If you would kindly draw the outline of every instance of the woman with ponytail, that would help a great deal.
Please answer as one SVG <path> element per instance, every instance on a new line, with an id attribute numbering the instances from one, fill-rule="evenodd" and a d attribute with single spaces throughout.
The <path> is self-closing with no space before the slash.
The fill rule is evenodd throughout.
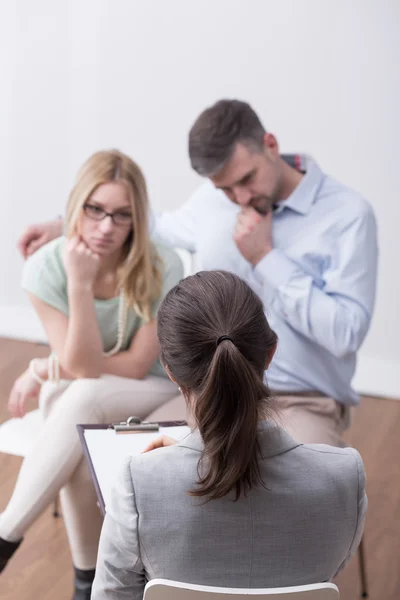
<path id="1" fill-rule="evenodd" d="M 278 339 L 267 321 L 261 301 L 245 282 L 233 274 L 221 271 L 201 272 L 182 281 L 165 296 L 158 313 L 158 334 L 162 362 L 171 380 L 178 384 L 185 398 L 193 427 L 192 433 L 178 443 L 162 436 L 142 456 L 127 458 L 115 486 L 102 530 L 92 600 L 141 599 L 146 580 L 162 578 L 206 585 L 260 588 L 310 584 L 332 579 L 354 554 L 361 538 L 367 504 L 363 463 L 356 449 L 297 443 L 281 426 L 274 400 L 264 380 L 264 374 L 275 352 Z"/>

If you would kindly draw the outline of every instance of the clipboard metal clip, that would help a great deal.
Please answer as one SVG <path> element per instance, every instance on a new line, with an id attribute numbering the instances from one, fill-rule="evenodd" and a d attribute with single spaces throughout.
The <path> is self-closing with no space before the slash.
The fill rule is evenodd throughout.
<path id="1" fill-rule="evenodd" d="M 145 431 L 159 431 L 159 424 L 143 421 L 139 418 L 134 416 L 130 416 L 126 422 L 114 423 L 110 426 L 117 432 L 121 432 L 138 431 L 138 432 Z"/>

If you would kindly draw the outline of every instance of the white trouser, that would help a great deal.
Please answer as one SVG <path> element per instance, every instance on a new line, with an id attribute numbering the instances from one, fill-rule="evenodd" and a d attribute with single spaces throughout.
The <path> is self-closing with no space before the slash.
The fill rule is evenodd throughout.
<path id="1" fill-rule="evenodd" d="M 142 380 L 137 380 L 107 375 L 97 379 L 83 379 L 70 382 L 62 382 L 57 386 L 48 383 L 43 386 L 40 403 L 44 421 L 32 451 L 24 459 L 13 494 L 5 510 L 0 516 L 0 537 L 11 541 L 20 539 L 33 522 L 61 491 L 62 510 L 71 550 L 74 566 L 81 569 L 90 569 L 95 567 L 102 518 L 97 505 L 95 492 L 83 454 L 76 427 L 77 423 L 96 424 L 124 420 L 132 414 L 144 419 L 147 415 L 177 395 L 177 387 L 165 377 L 150 376 Z"/>

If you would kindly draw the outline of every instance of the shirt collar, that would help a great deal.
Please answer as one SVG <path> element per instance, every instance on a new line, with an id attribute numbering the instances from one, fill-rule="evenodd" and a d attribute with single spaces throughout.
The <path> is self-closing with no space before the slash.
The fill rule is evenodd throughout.
<path id="1" fill-rule="evenodd" d="M 258 426 L 258 435 L 262 459 L 280 454 L 302 445 L 302 444 L 296 441 L 281 427 L 272 421 L 261 421 Z M 199 431 L 196 428 L 176 445 L 188 448 L 201 452 L 203 451 L 204 445 Z"/>
<path id="2" fill-rule="evenodd" d="M 305 163 L 306 167 L 306 171 L 300 182 L 289 197 L 285 200 L 278 203 L 275 213 L 279 213 L 286 208 L 289 208 L 294 211 L 301 214 L 306 215 L 309 211 L 315 200 L 324 178 L 324 175 L 319 167 L 310 157 L 303 155 L 302 159 Z"/>

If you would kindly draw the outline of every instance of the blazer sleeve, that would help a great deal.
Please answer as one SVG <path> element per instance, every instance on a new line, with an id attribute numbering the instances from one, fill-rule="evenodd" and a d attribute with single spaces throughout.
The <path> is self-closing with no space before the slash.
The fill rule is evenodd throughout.
<path id="1" fill-rule="evenodd" d="M 363 462 L 359 453 L 353 449 L 355 455 L 357 472 L 356 475 L 358 483 L 357 511 L 357 515 L 353 539 L 350 545 L 349 550 L 345 559 L 340 566 L 336 574 L 340 572 L 348 563 L 356 552 L 359 546 L 363 534 L 366 515 L 368 505 L 368 501 L 365 489 L 366 477 Z"/>
<path id="2" fill-rule="evenodd" d="M 92 600 L 142 600 L 146 582 L 144 568 L 140 554 L 138 534 L 138 516 L 131 470 L 131 457 L 127 457 L 124 462 L 112 490 L 110 502 L 107 508 L 100 539 L 96 569 L 96 573 L 91 596 Z"/>

